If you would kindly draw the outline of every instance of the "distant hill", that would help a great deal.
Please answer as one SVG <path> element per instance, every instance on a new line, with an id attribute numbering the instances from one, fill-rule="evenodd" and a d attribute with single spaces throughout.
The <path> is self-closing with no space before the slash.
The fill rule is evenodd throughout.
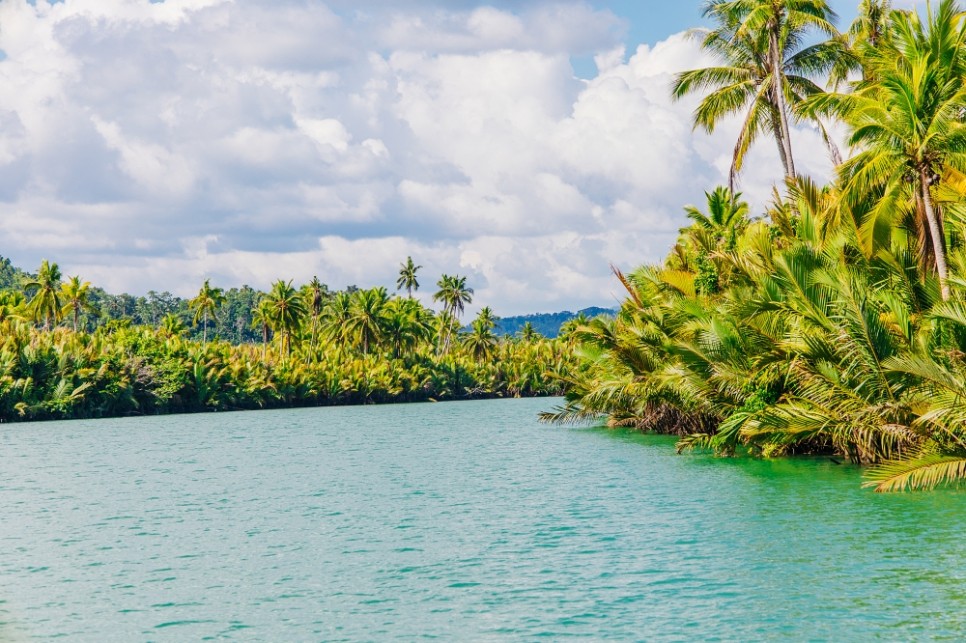
<path id="1" fill-rule="evenodd" d="M 597 307 L 589 307 L 577 312 L 565 311 L 553 313 L 546 313 L 500 318 L 493 332 L 498 336 L 506 334 L 515 335 L 520 332 L 526 322 L 530 322 L 536 332 L 545 337 L 552 338 L 557 336 L 563 324 L 582 314 L 588 318 L 592 318 L 601 315 L 614 315 L 616 310 Z"/>

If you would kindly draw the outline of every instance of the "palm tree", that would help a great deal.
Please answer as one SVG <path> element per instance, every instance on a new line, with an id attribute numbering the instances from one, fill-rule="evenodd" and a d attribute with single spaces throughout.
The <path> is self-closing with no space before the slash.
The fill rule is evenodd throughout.
<path id="1" fill-rule="evenodd" d="M 263 298 L 252 310 L 252 328 L 260 331 L 262 339 L 262 360 L 266 360 L 268 342 L 270 338 L 270 332 L 272 325 L 272 318 L 271 303 L 267 298 Z"/>
<path id="2" fill-rule="evenodd" d="M 388 296 L 385 287 L 378 287 L 357 291 L 352 297 L 350 308 L 350 315 L 347 326 L 347 331 L 356 338 L 357 343 L 361 346 L 363 354 L 367 354 L 371 346 L 375 345 L 382 339 L 385 313 L 384 309 L 388 301 Z"/>
<path id="3" fill-rule="evenodd" d="M 312 325 L 311 334 L 311 346 L 314 351 L 315 345 L 316 347 L 319 321 L 325 299 L 329 296 L 328 287 L 320 282 L 317 276 L 313 276 L 313 278 L 306 288 L 307 299 L 309 304 L 309 310 L 311 314 Z"/>
<path id="4" fill-rule="evenodd" d="M 208 320 L 209 316 L 214 316 L 217 310 L 225 301 L 223 289 L 211 287 L 209 279 L 206 279 L 197 296 L 188 302 L 188 309 L 194 311 L 193 321 L 196 325 L 200 320 L 203 326 L 203 347 L 207 342 L 207 334 Z"/>
<path id="5" fill-rule="evenodd" d="M 717 249 L 724 250 L 733 250 L 740 234 L 748 223 L 748 204 L 741 200 L 741 193 L 733 194 L 729 188 L 720 186 L 709 193 L 705 193 L 707 200 L 707 213 L 702 212 L 694 206 L 685 206 L 686 216 L 694 222 L 698 228 L 709 233 Z"/>
<path id="6" fill-rule="evenodd" d="M 871 81 L 876 78 L 869 59 L 874 57 L 879 49 L 889 43 L 889 18 L 892 11 L 891 0 L 861 0 L 858 9 L 857 16 L 845 34 L 851 56 L 846 57 L 846 65 L 841 66 L 832 80 L 841 81 L 847 80 L 848 72 L 861 69 L 863 81 Z"/>
<path id="7" fill-rule="evenodd" d="M 488 306 L 481 308 L 477 316 L 477 320 L 481 322 L 487 329 L 492 330 L 496 325 L 499 320 L 499 318 L 493 315 L 493 310 Z"/>
<path id="8" fill-rule="evenodd" d="M 466 278 L 458 275 L 451 276 L 443 274 L 437 284 L 438 290 L 433 296 L 433 300 L 443 302 L 443 310 L 458 321 L 465 308 L 465 304 L 472 302 L 473 289 L 466 287 Z M 444 352 L 449 345 L 450 333 L 440 336 L 440 341 Z"/>
<path id="9" fill-rule="evenodd" d="M 325 305 L 321 314 L 322 329 L 324 334 L 329 340 L 334 341 L 343 346 L 348 345 L 349 337 L 347 329 L 351 313 L 351 305 L 352 297 L 348 292 L 340 291 Z"/>
<path id="10" fill-rule="evenodd" d="M 534 341 L 539 335 L 536 331 L 531 322 L 526 321 L 519 332 L 521 339 L 525 342 L 529 343 Z"/>
<path id="11" fill-rule="evenodd" d="M 496 343 L 496 336 L 491 332 L 495 324 L 492 318 L 492 312 L 488 307 L 484 307 L 480 312 L 472 324 L 472 330 L 464 337 L 464 343 L 474 357 L 479 362 L 484 362 L 491 354 Z"/>
<path id="12" fill-rule="evenodd" d="M 414 264 L 411 256 L 407 256 L 406 262 L 400 265 L 401 267 L 397 281 L 397 290 L 406 289 L 409 298 L 412 298 L 412 290 L 418 290 L 419 286 L 417 279 L 417 271 L 423 266 Z"/>
<path id="13" fill-rule="evenodd" d="M 401 354 L 410 352 L 431 335 L 432 329 L 428 313 L 416 300 L 393 298 L 385 306 L 383 312 L 383 336 L 392 348 L 394 358 L 398 358 Z"/>
<path id="14" fill-rule="evenodd" d="M 270 292 L 265 296 L 264 300 L 267 304 L 267 313 L 273 330 L 281 337 L 283 354 L 286 358 L 290 354 L 292 339 L 292 334 L 300 328 L 306 311 L 303 300 L 296 289 L 292 287 L 291 281 L 278 280 L 274 283 Z"/>
<path id="15" fill-rule="evenodd" d="M 169 337 L 176 337 L 182 335 L 186 329 L 183 319 L 178 315 L 172 312 L 164 314 L 160 321 L 160 328 L 163 334 Z"/>
<path id="16" fill-rule="evenodd" d="M 694 116 L 695 124 L 712 133 L 720 122 L 730 115 L 743 113 L 743 121 L 733 153 L 728 187 L 733 191 L 747 151 L 761 134 L 769 131 L 775 139 L 787 179 L 796 175 L 787 114 L 806 97 L 823 91 L 809 77 L 824 73 L 833 67 L 840 54 L 842 44 L 834 40 L 799 49 L 811 29 L 833 38 L 837 33 L 832 23 L 836 16 L 824 0 L 707 0 L 703 13 L 717 24 L 714 30 L 693 32 L 703 34 L 702 47 L 722 62 L 717 66 L 678 73 L 672 88 L 672 96 L 677 100 L 695 91 L 710 89 L 699 105 Z M 837 153 L 820 122 L 820 127 L 836 162 Z"/>
<path id="17" fill-rule="evenodd" d="M 72 316 L 72 327 L 74 332 L 78 332 L 79 318 L 81 312 L 95 310 L 90 301 L 90 291 L 91 283 L 86 281 L 81 282 L 79 276 L 74 276 L 69 278 L 68 282 L 62 284 L 61 291 L 65 303 L 61 311 L 61 315 L 65 317 L 69 312 Z"/>
<path id="18" fill-rule="evenodd" d="M 36 291 L 28 305 L 28 310 L 35 321 L 43 320 L 43 329 L 48 329 L 59 320 L 61 311 L 61 301 L 59 292 L 61 285 L 61 273 L 57 263 L 49 263 L 45 258 L 39 267 L 37 276 L 27 280 L 24 284 L 24 290 L 29 296 L 32 291 Z"/>
<path id="19" fill-rule="evenodd" d="M 954 0 L 943 0 L 936 11 L 929 9 L 924 26 L 917 12 L 893 12 L 892 17 L 892 51 L 877 62 L 874 70 L 879 82 L 853 94 L 834 97 L 852 130 L 849 143 L 860 151 L 840 168 L 845 199 L 853 204 L 874 196 L 877 201 L 869 216 L 871 228 L 878 219 L 893 220 L 897 211 L 905 210 L 925 219 L 920 239 L 923 256 L 933 256 L 943 299 L 950 298 L 946 247 L 941 210 L 934 193 L 950 170 L 966 171 L 966 127 L 962 120 L 966 97 L 963 80 L 966 69 L 966 26 Z"/>

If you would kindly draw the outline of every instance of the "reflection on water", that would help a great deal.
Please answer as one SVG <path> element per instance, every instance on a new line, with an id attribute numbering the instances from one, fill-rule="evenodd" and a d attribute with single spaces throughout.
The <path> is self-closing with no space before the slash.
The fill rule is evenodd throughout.
<path id="1" fill-rule="evenodd" d="M 824 459 L 769 461 L 674 455 L 672 439 L 596 429 L 561 429 L 538 425 L 534 417 L 553 400 L 501 401 L 324 409 L 0 426 L 0 579 L 0 640 L 195 640 L 207 637 L 265 640 L 410 640 L 426 634 L 449 640 L 546 637 L 722 639 L 916 639 L 958 635 L 966 625 L 962 492 L 882 496 L 859 490 L 859 471 Z"/>

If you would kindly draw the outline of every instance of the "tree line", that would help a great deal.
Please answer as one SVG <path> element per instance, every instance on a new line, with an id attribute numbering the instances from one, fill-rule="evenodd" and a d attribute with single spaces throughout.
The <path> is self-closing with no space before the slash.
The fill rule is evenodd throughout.
<path id="1" fill-rule="evenodd" d="M 728 117 L 738 115 L 741 128 L 733 151 L 729 185 L 709 190 L 705 206 L 686 209 L 690 222 L 663 263 L 615 273 L 628 294 L 616 318 L 593 320 L 575 330 L 580 360 L 568 383 L 566 403 L 543 419 L 560 422 L 607 418 L 608 423 L 680 435 L 679 450 L 704 449 L 723 455 L 825 454 L 867 466 L 865 483 L 879 491 L 913 489 L 966 480 L 966 79 L 966 16 L 956 0 L 940 0 L 922 12 L 893 9 L 888 1 L 863 0 L 856 21 L 842 34 L 833 27 L 835 15 L 823 0 L 712 0 L 704 8 L 714 27 L 695 33 L 717 64 L 677 75 L 673 95 L 704 93 L 694 117 L 696 127 L 712 130 Z M 736 188 L 748 149 L 762 137 L 775 141 L 785 177 L 762 216 L 753 217 Z M 834 179 L 824 186 L 796 172 L 791 122 L 809 123 L 824 137 L 836 167 Z M 847 129 L 850 152 L 844 160 L 827 133 L 834 122 Z"/>
<path id="2" fill-rule="evenodd" d="M 0 291 L 0 420 L 46 419 L 331 404 L 437 400 L 482 397 L 558 394 L 571 362 L 565 340 L 548 340 L 526 328 L 516 337 L 498 337 L 492 332 L 497 319 L 489 307 L 483 307 L 466 331 L 460 321 L 474 293 L 463 276 L 443 274 L 432 297 L 442 308 L 434 312 L 415 299 L 419 267 L 409 258 L 401 266 L 396 288 L 407 295 L 391 295 L 384 286 L 332 292 L 316 278 L 299 287 L 278 279 L 267 293 L 245 288 L 227 292 L 205 280 L 195 298 L 170 302 L 169 310 L 157 310 L 150 323 L 124 315 L 104 314 L 91 284 L 76 277 L 64 279 L 57 264 L 43 260 L 35 275 L 18 273 L 19 287 Z M 238 330 L 238 320 L 243 318 L 252 335 L 236 342 L 225 326 Z M 234 308 L 225 325 L 224 310 Z"/>

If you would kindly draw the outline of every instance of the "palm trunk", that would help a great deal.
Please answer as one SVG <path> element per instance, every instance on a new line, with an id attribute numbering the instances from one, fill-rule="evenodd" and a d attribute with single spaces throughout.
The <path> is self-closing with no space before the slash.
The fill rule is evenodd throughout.
<path id="1" fill-rule="evenodd" d="M 781 137 L 780 144 L 783 150 L 783 161 L 785 165 L 786 178 L 795 178 L 796 174 L 792 152 L 783 87 L 782 59 L 779 47 L 777 27 L 769 30 L 769 55 L 771 59 L 772 75 L 772 90 L 773 100 L 777 111 Z"/>
<path id="2" fill-rule="evenodd" d="M 921 195 L 933 245 L 936 265 L 943 300 L 947 301 L 950 297 L 950 289 L 947 281 L 948 271 L 945 253 L 945 242 L 941 226 L 933 206 L 929 186 L 929 177 L 925 169 L 920 168 L 920 183 Z"/>
<path id="3" fill-rule="evenodd" d="M 73 314 L 73 330 L 76 334 L 77 331 L 79 318 L 79 309 L 75 304 Z"/>
<path id="4" fill-rule="evenodd" d="M 203 315 L 203 347 L 206 346 L 207 330 L 207 309 L 205 309 Z"/>

